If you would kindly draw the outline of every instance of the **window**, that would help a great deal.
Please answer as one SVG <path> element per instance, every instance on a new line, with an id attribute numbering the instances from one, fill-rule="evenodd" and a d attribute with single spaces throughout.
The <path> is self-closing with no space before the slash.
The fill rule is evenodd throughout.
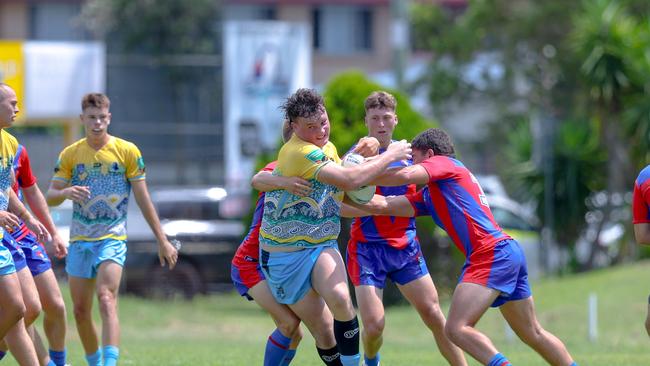
<path id="1" fill-rule="evenodd" d="M 37 40 L 86 40 L 90 38 L 87 33 L 81 26 L 78 17 L 81 11 L 81 4 L 59 3 L 49 3 L 39 2 L 30 6 L 30 38 Z"/>
<path id="2" fill-rule="evenodd" d="M 362 52 L 367 52 L 371 50 L 373 41 L 372 35 L 373 17 L 372 11 L 369 7 L 361 6 L 337 5 L 325 5 L 316 7 L 312 10 L 313 40 L 314 48 L 319 52 L 323 54 L 341 55 Z"/>
<path id="3" fill-rule="evenodd" d="M 229 5 L 224 8 L 224 20 L 276 20 L 276 10 L 274 6 L 254 5 Z"/>

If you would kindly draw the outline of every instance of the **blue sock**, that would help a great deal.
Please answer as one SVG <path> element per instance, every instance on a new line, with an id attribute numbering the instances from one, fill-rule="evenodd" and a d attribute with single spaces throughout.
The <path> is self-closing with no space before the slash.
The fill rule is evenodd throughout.
<path id="1" fill-rule="evenodd" d="M 371 359 L 364 355 L 364 361 L 366 366 L 379 366 L 380 356 L 378 352 L 375 357 Z"/>
<path id="2" fill-rule="evenodd" d="M 511 364 L 507 358 L 503 355 L 501 353 L 497 353 L 489 362 L 487 366 L 511 366 Z"/>
<path id="3" fill-rule="evenodd" d="M 281 363 L 280 366 L 286 366 L 290 365 L 291 362 L 295 356 L 296 352 L 296 349 L 289 349 L 285 354 L 284 358 Z"/>
<path id="4" fill-rule="evenodd" d="M 268 338 L 265 351 L 264 360 L 264 366 L 269 366 L 280 365 L 284 358 L 289 346 L 291 342 L 291 339 L 285 336 L 276 328 L 272 334 Z"/>
<path id="5" fill-rule="evenodd" d="M 575 362 L 574 362 L 569 366 L 577 366 L 579 365 Z"/>
<path id="6" fill-rule="evenodd" d="M 102 366 L 101 363 L 101 353 L 99 349 L 94 353 L 89 355 L 86 355 L 85 357 L 89 366 Z"/>
<path id="7" fill-rule="evenodd" d="M 53 360 L 52 362 L 51 358 L 49 362 L 48 362 L 46 366 L 57 366 L 54 362 Z"/>
<path id="8" fill-rule="evenodd" d="M 117 361 L 119 358 L 119 348 L 115 346 L 107 345 L 108 346 L 104 346 L 102 350 L 103 354 L 103 359 L 104 363 L 102 364 L 105 366 L 115 366 L 117 365 Z"/>
<path id="9" fill-rule="evenodd" d="M 341 364 L 344 366 L 358 366 L 361 358 L 359 353 L 355 355 L 340 355 Z"/>
<path id="10" fill-rule="evenodd" d="M 49 352 L 49 356 L 56 366 L 64 366 L 66 362 L 66 350 L 61 351 L 57 351 L 50 349 Z"/>
<path id="11" fill-rule="evenodd" d="M 6 354 L 6 352 L 2 351 L 0 351 L 0 360 L 4 358 Z"/>

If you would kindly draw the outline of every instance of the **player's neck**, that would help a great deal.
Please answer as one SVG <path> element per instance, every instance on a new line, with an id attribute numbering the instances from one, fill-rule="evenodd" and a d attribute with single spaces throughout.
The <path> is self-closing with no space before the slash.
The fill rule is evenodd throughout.
<path id="1" fill-rule="evenodd" d="M 106 134 L 99 136 L 88 136 L 87 135 L 86 140 L 89 146 L 95 150 L 99 150 L 109 142 L 111 137 L 112 136 L 107 133 Z"/>

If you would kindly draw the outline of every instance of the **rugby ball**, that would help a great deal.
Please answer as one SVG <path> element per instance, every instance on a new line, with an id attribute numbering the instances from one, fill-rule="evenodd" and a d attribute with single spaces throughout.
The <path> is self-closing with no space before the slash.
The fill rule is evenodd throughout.
<path id="1" fill-rule="evenodd" d="M 367 185 L 369 186 L 363 186 L 353 191 L 347 191 L 346 193 L 349 198 L 354 202 L 359 204 L 363 204 L 367 203 L 371 200 L 374 195 L 376 190 L 376 186 Z M 366 160 L 362 155 L 354 153 L 349 153 L 343 158 L 342 165 L 344 167 L 350 167 L 358 165 L 364 162 Z"/>

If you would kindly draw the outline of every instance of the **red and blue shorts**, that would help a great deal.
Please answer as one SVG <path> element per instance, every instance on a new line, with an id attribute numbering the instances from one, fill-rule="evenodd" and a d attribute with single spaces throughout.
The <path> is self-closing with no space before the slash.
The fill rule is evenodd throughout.
<path id="1" fill-rule="evenodd" d="M 523 250 L 515 240 L 507 239 L 497 243 L 492 250 L 472 253 L 465 263 L 460 276 L 459 283 L 475 283 L 493 289 L 500 291 L 500 294 L 491 306 L 498 307 L 509 301 L 521 300 L 530 297 L 532 294 L 528 280 L 528 275 L 526 261 Z"/>
<path id="2" fill-rule="evenodd" d="M 348 274 L 354 286 L 368 285 L 383 289 L 387 278 L 400 285 L 404 285 L 429 273 L 418 240 L 413 240 L 404 249 L 397 249 L 384 243 L 370 243 L 358 241 L 351 239 L 348 243 L 346 261 Z"/>
<path id="3" fill-rule="evenodd" d="M 19 243 L 15 241 L 11 234 L 5 231 L 2 240 L 2 245 L 8 249 L 12 256 L 14 264 L 15 271 L 18 272 L 27 267 L 27 263 L 25 255 Z"/>
<path id="4" fill-rule="evenodd" d="M 254 299 L 248 294 L 249 289 L 266 279 L 261 269 L 258 260 L 253 258 L 248 258 L 243 261 L 232 262 L 231 267 L 231 278 L 235 287 L 240 295 L 247 298 L 250 302 Z"/>
<path id="5" fill-rule="evenodd" d="M 52 268 L 51 261 L 44 247 L 39 243 L 37 237 L 32 233 L 30 232 L 22 238 L 16 241 L 22 250 L 24 254 L 27 265 L 31 272 L 32 276 L 36 276 Z"/>

